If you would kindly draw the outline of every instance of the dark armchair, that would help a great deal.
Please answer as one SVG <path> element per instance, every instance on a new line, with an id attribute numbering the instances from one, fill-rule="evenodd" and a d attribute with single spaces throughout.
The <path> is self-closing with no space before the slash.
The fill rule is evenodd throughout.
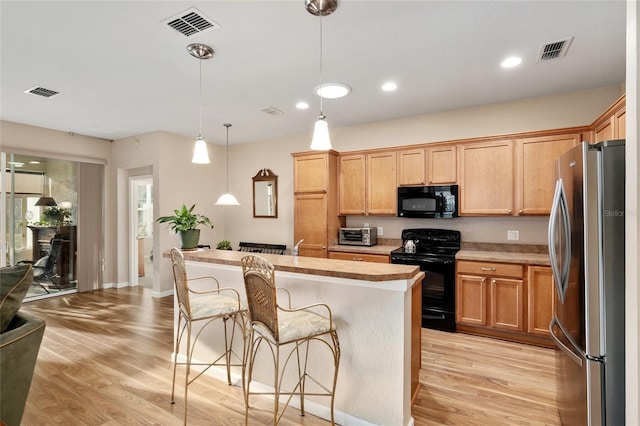
<path id="1" fill-rule="evenodd" d="M 45 328 L 45 322 L 37 317 L 19 311 L 22 300 L 31 283 L 33 273 L 31 265 L 19 265 L 14 267 L 0 268 L 0 375 L 0 423 L 9 426 L 19 426 L 22 418 L 33 375 L 38 354 Z"/>

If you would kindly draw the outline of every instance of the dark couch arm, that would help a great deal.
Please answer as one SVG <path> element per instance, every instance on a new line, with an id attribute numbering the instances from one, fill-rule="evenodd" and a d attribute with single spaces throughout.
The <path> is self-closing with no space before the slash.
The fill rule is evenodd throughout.
<path id="1" fill-rule="evenodd" d="M 18 312 L 13 319 L 5 332 L 0 334 L 0 421 L 9 426 L 16 426 L 20 425 L 31 383 L 38 354 L 45 328 L 45 321 L 23 312 Z"/>

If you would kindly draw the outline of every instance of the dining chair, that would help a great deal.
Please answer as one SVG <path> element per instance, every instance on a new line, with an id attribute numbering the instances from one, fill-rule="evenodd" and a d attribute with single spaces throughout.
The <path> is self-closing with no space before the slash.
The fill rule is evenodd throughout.
<path id="1" fill-rule="evenodd" d="M 192 383 L 212 366 L 226 366 L 227 382 L 231 386 L 231 366 L 241 367 L 244 373 L 246 350 L 246 309 L 242 306 L 238 291 L 232 288 L 221 288 L 219 282 L 215 277 L 207 276 L 188 278 L 183 253 L 177 248 L 172 248 L 170 252 L 178 309 L 178 321 L 174 351 L 174 358 L 171 401 L 174 405 L 176 370 L 177 364 L 186 365 L 184 384 L 184 424 L 187 424 L 188 387 Z M 212 362 L 194 362 L 193 357 L 194 349 L 203 332 L 210 325 L 219 320 L 223 321 L 225 352 Z M 243 342 L 241 356 L 236 353 L 233 344 L 236 332 L 238 328 Z M 186 362 L 178 362 L 180 346 L 186 330 Z M 204 366 L 206 367 L 190 378 L 191 366 Z M 205 290 L 201 290 L 201 285 L 194 289 L 193 284 L 197 282 L 208 283 L 211 287 Z M 192 333 L 194 324 L 202 324 L 193 337 Z M 244 392 L 245 387 L 243 382 L 242 387 Z"/>
<path id="2" fill-rule="evenodd" d="M 334 397 L 339 367 L 340 351 L 338 336 L 331 310 L 327 304 L 319 303 L 292 309 L 290 293 L 285 289 L 275 287 L 275 267 L 267 260 L 257 255 L 247 255 L 241 259 L 242 268 L 248 306 L 249 328 L 248 352 L 245 369 L 246 378 L 245 403 L 245 424 L 248 424 L 250 395 L 270 395 L 274 397 L 273 424 L 277 424 L 294 396 L 299 396 L 300 414 L 305 415 L 304 400 L 305 396 L 321 396 L 330 398 L 331 424 L 334 424 Z M 273 392 L 251 392 L 250 389 L 256 358 L 262 344 L 268 346 L 274 366 Z M 323 384 L 308 372 L 309 351 L 317 346 L 329 348 L 334 368 L 331 383 L 327 384 L 325 379 Z M 298 377 L 295 384 L 286 383 L 291 390 L 282 390 L 285 373 L 292 358 L 296 360 L 297 370 L 293 374 Z M 277 292 L 285 293 L 287 302 L 285 308 L 277 301 Z M 287 397 L 280 411 L 280 396 Z M 306 389 L 308 384 L 313 386 L 317 391 L 310 392 Z M 310 346 L 312 342 L 320 345 Z"/>

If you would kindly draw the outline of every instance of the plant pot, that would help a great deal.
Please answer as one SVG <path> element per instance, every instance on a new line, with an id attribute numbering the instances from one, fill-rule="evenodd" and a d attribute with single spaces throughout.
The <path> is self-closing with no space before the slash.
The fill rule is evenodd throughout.
<path id="1" fill-rule="evenodd" d="M 180 231 L 181 245 L 182 250 L 191 250 L 196 249 L 199 241 L 200 233 L 200 229 L 193 229 L 185 231 Z"/>

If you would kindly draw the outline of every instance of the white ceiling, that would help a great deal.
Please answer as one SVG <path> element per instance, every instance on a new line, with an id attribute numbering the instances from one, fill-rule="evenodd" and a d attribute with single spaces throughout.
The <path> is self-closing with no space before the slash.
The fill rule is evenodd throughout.
<path id="1" fill-rule="evenodd" d="M 224 122 L 231 122 L 230 144 L 298 134 L 309 135 L 319 110 L 319 99 L 312 91 L 319 83 L 320 19 L 306 12 L 303 0 L 271 1 L 0 1 L 1 35 L 1 119 L 113 140 L 157 130 L 161 130 L 196 138 L 199 125 L 199 63 L 187 53 L 186 45 L 196 42 L 210 45 L 216 52 L 215 58 L 203 62 L 203 133 L 208 143 L 225 144 Z M 323 20 L 324 65 L 323 80 L 348 83 L 354 91 L 345 99 L 324 101 L 324 112 L 331 128 L 355 125 L 374 121 L 625 83 L 625 4 L 624 0 L 595 1 L 372 1 L 340 0 L 337 11 Z M 193 6 L 220 26 L 216 29 L 190 38 L 175 32 L 161 21 Z M 566 57 L 543 64 L 536 61 L 541 45 L 574 36 Z M 500 68 L 501 60 L 512 53 L 523 56 L 522 66 L 508 70 Z M 49 99 L 23 93 L 36 85 L 62 93 Z M 395 80 L 399 87 L 395 93 L 382 93 L 379 85 L 388 80 Z M 260 111 L 269 105 L 284 112 L 275 117 Z M 296 110 L 295 103 L 303 99 L 312 106 L 306 111 Z"/>

